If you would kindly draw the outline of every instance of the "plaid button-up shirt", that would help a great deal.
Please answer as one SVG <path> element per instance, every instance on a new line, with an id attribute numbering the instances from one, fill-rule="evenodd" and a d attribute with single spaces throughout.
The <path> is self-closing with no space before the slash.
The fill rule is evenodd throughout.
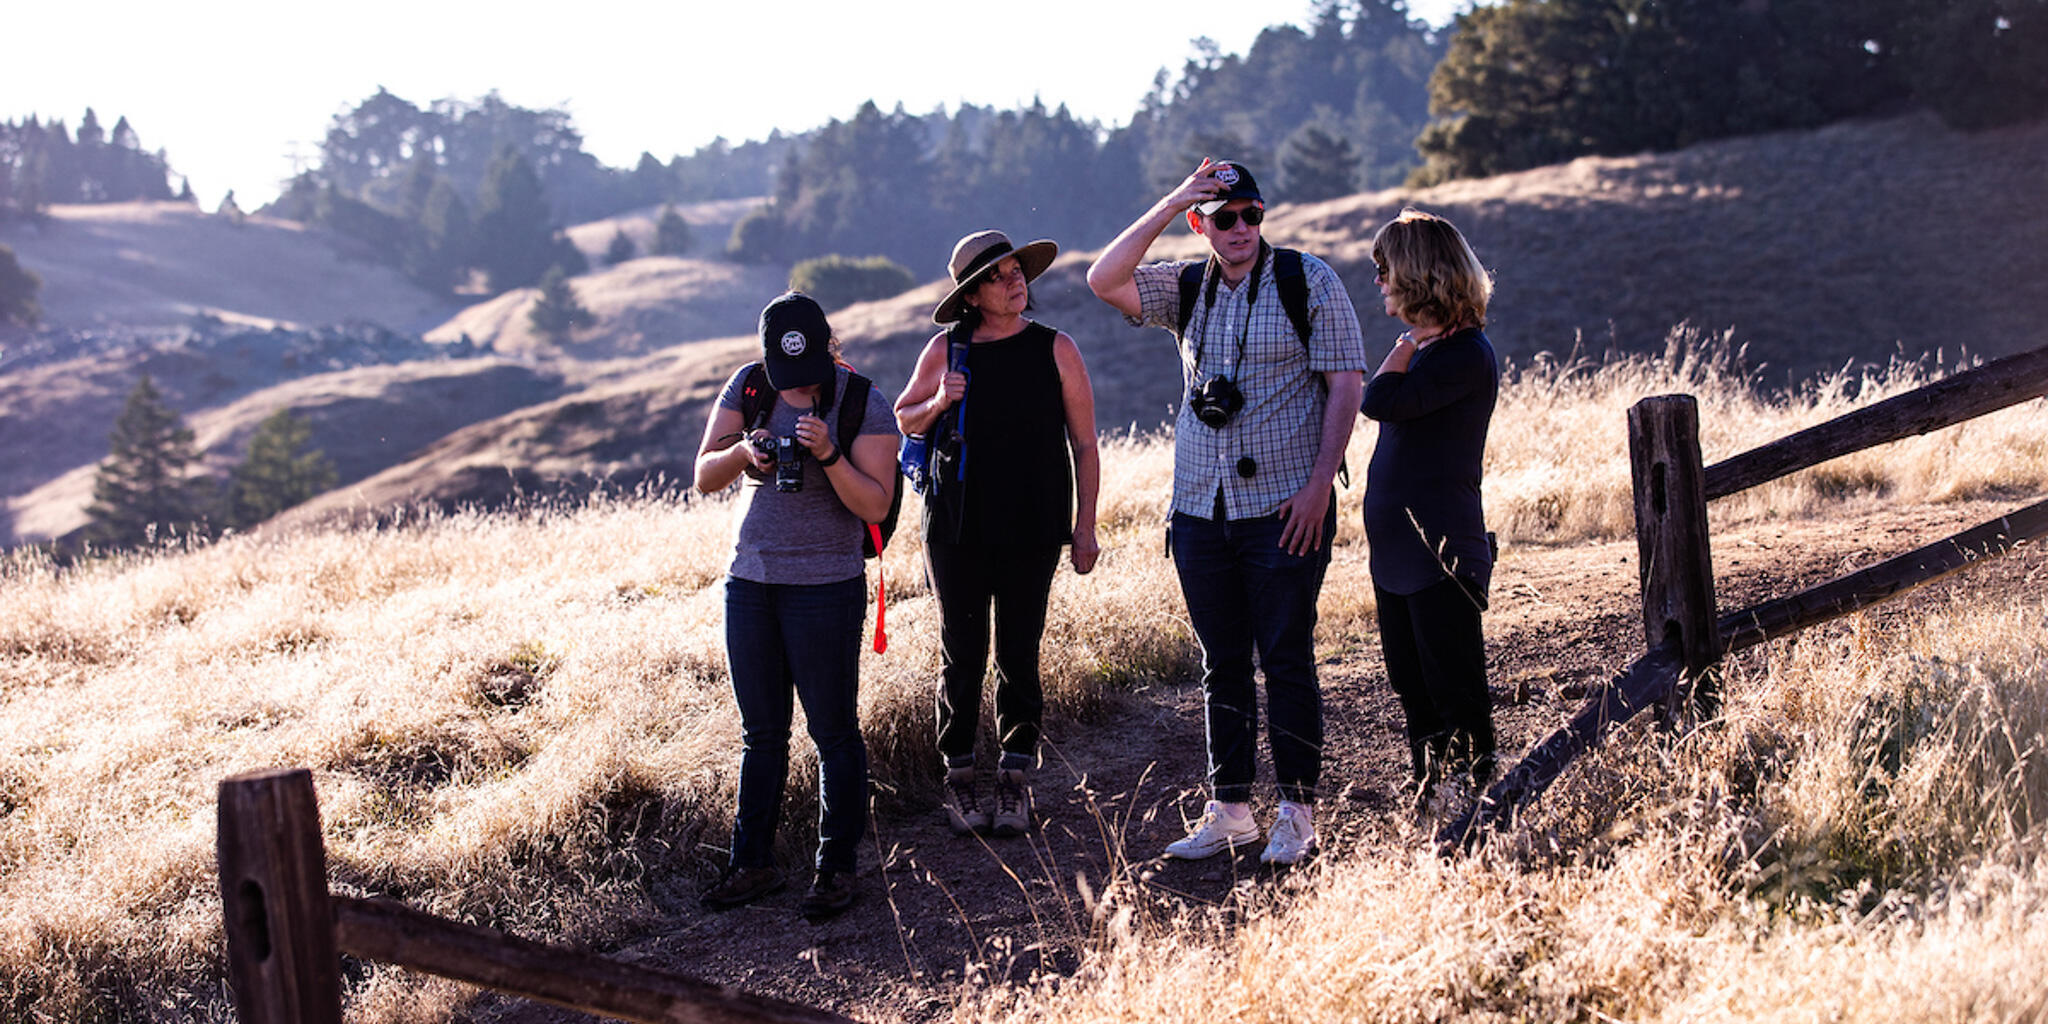
<path id="1" fill-rule="evenodd" d="M 1366 370 L 1367 355 L 1357 314 L 1335 271 L 1314 255 L 1302 254 L 1313 334 L 1305 348 L 1278 296 L 1271 248 L 1263 251 L 1257 293 L 1247 306 L 1249 276 L 1235 288 L 1219 285 L 1213 307 L 1207 304 L 1207 278 L 1179 344 L 1184 380 L 1183 398 L 1175 427 L 1174 511 L 1212 519 L 1219 494 L 1228 520 L 1269 516 L 1306 484 L 1317 456 L 1327 389 L 1320 373 Z M 1189 260 L 1141 265 L 1134 274 L 1142 308 L 1131 324 L 1176 330 L 1179 308 L 1178 276 Z M 1185 393 L 1197 383 L 1220 375 L 1232 379 L 1244 395 L 1244 407 L 1220 430 L 1201 423 L 1188 406 Z M 1240 475 L 1239 464 L 1247 456 L 1256 468 L 1250 478 Z"/>

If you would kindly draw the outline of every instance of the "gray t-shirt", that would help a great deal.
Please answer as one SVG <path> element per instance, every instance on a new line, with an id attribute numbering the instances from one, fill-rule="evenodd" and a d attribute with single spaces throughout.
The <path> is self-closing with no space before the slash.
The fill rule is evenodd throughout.
<path id="1" fill-rule="evenodd" d="M 803 488 L 796 492 L 777 492 L 772 475 L 757 480 L 751 473 L 742 475 L 741 510 L 735 525 L 733 558 L 728 570 L 733 577 L 761 583 L 805 585 L 835 583 L 864 575 L 861 539 L 866 525 L 843 505 L 816 459 L 803 451 Z M 878 386 L 871 388 L 859 435 L 898 436 L 890 397 Z M 797 418 L 808 410 L 775 400 L 766 427 L 775 436 L 792 436 Z M 721 406 L 739 411 L 746 366 L 730 377 L 718 400 Z M 843 404 L 836 399 L 824 419 L 836 444 Z M 841 366 L 834 381 L 835 396 L 843 396 L 850 373 Z"/>

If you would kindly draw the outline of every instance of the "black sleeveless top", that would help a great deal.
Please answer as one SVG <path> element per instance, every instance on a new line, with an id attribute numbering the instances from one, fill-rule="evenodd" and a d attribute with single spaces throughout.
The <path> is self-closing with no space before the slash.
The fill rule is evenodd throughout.
<path id="1" fill-rule="evenodd" d="M 935 500 L 928 497 L 925 516 L 925 539 L 964 543 L 1064 545 L 1072 540 L 1072 473 L 1060 374 L 1053 353 L 1056 330 L 1034 321 L 1007 338 L 971 343 L 967 356 L 968 387 L 965 398 L 965 481 L 945 481 Z M 957 413 L 950 408 L 943 416 L 950 423 Z"/>

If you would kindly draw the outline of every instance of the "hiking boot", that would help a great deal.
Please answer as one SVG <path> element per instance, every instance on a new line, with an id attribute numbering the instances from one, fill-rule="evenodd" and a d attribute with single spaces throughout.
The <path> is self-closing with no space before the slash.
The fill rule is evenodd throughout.
<path id="1" fill-rule="evenodd" d="M 1210 799 L 1205 805 L 1204 811 L 1187 836 L 1169 845 L 1164 852 L 1167 857 L 1189 860 L 1205 859 L 1218 853 L 1257 841 L 1261 834 L 1247 807 L 1242 804 L 1228 804 Z"/>
<path id="2" fill-rule="evenodd" d="M 700 895 L 700 904 L 707 909 L 715 911 L 728 910 L 754 902 L 783 889 L 786 882 L 774 867 L 728 867 L 714 884 Z"/>
<path id="3" fill-rule="evenodd" d="M 948 768 L 946 775 L 943 807 L 950 828 L 956 835 L 963 836 L 989 830 L 991 823 L 990 814 L 979 805 L 975 769 L 971 766 Z"/>
<path id="4" fill-rule="evenodd" d="M 847 910 L 856 901 L 851 873 L 825 870 L 818 870 L 812 885 L 799 902 L 799 914 L 808 921 L 819 922 L 835 917 Z"/>
<path id="5" fill-rule="evenodd" d="M 1299 863 L 1316 849 L 1317 843 L 1310 808 L 1290 801 L 1282 801 L 1267 844 L 1259 859 L 1265 864 L 1291 866 Z"/>
<path id="6" fill-rule="evenodd" d="M 1033 807 L 1025 771 L 1021 769 L 1002 769 L 997 772 L 994 793 L 995 808 L 990 818 L 989 834 L 998 837 L 1016 837 L 1030 831 Z"/>

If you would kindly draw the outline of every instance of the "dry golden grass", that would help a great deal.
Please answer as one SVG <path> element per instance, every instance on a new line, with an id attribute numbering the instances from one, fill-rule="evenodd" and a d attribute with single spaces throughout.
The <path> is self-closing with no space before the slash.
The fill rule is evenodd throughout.
<path id="1" fill-rule="evenodd" d="M 1517 846 L 1458 861 L 1372 847 L 1335 851 L 1293 890 L 1251 895 L 1227 914 L 1147 916 L 1140 896 L 1115 888 L 1094 905 L 1101 927 L 1078 979 L 982 993 L 959 1008 L 958 1019 L 1081 1021 L 1797 1020 L 1868 1021 L 2040 1020 L 2048 1007 L 2038 968 L 2048 948 L 2048 670 L 2048 602 L 2015 607 L 1960 606 L 1926 621 L 1882 633 L 1861 619 L 1732 667 L 1726 718 L 1682 739 L 1619 744 L 1576 771 L 1536 809 Z"/>
<path id="2" fill-rule="evenodd" d="M 376 528 L 296 532 L 56 567 L 27 552 L 0 561 L 0 1018 L 225 1019 L 213 842 L 215 785 L 235 772 L 296 764 L 315 770 L 335 888 L 397 896 L 436 913 L 569 940 L 606 941 L 647 929 L 724 834 L 739 729 L 722 668 L 719 582 L 729 549 L 730 503 L 642 497 L 495 514 L 426 515 Z M 966 995 L 959 1014 L 1062 1019 L 1827 1018 L 2018 1019 L 2048 1011 L 2017 972 L 2048 957 L 2048 883 L 2038 868 L 2048 804 L 2048 608 L 1969 608 L 1883 636 L 1870 624 L 1833 629 L 1734 664 L 1726 720 L 1675 745 L 1650 739 L 1616 745 L 1541 804 L 1528 844 L 1453 863 L 1383 849 L 1334 852 L 1301 883 L 1235 909 L 1234 923 L 1162 913 L 1126 889 L 1100 894 L 1080 975 L 1056 986 Z M 1505 391 L 1490 450 L 1489 513 L 1511 542 L 1565 544 L 1629 529 L 1622 410 L 1642 395 L 1685 389 L 1701 395 L 1710 460 L 1926 378 L 1919 366 L 1779 397 L 1754 394 L 1725 362 L 1697 356 L 1518 368 Z M 1106 442 L 1102 567 L 1055 581 L 1045 671 L 1052 714 L 1082 720 L 1111 693 L 1194 676 L 1195 651 L 1158 533 L 1170 485 L 1170 448 L 1157 436 Z M 2038 403 L 1767 487 L 1720 516 L 1822 516 L 1860 502 L 2048 491 Z M 935 761 L 929 714 L 938 620 L 921 575 L 914 500 L 888 558 L 890 653 L 864 656 L 862 716 L 886 814 L 929 796 Z M 1352 490 L 1324 607 L 1325 637 L 1355 644 L 1372 626 Z M 357 1020 L 447 1020 L 462 1003 L 450 986 L 380 973 L 356 984 Z M 799 742 L 790 821 L 808 815 L 813 767 Z M 1366 425 L 1349 456 L 1362 474 L 1373 435 Z"/>

